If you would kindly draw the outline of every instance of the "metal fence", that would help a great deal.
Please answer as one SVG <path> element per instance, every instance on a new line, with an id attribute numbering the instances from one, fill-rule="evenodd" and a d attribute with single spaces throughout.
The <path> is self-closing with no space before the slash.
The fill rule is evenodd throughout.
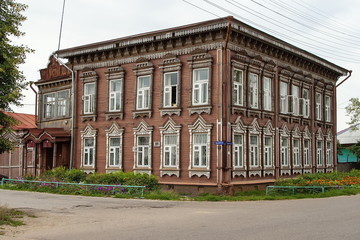
<path id="1" fill-rule="evenodd" d="M 119 188 L 121 192 L 125 194 L 127 192 L 138 192 L 141 198 L 143 198 L 145 186 L 141 186 L 119 185 L 115 185 L 93 184 L 75 183 L 59 182 L 37 181 L 30 180 L 14 179 L 2 178 L 1 182 L 1 186 L 2 186 L 8 183 L 27 183 L 32 184 L 30 183 L 38 184 L 41 186 L 52 186 L 56 188 L 60 188 L 66 186 L 74 186 L 87 190 L 85 191 L 92 190 L 96 190 L 92 188 L 96 187 L 99 191 L 104 189 L 101 188 L 107 188 L 110 192 L 117 193 L 118 193 Z"/>

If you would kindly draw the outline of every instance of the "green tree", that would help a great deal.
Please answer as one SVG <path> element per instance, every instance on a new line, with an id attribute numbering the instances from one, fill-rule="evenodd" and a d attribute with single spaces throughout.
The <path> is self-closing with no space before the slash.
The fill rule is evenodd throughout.
<path id="1" fill-rule="evenodd" d="M 0 124 L 2 126 L 0 130 L 0 136 L 7 132 L 11 126 L 15 124 L 15 121 L 6 115 L 1 111 L 11 111 L 10 105 L 21 105 L 22 91 L 27 85 L 23 73 L 19 69 L 20 64 L 24 63 L 27 53 L 33 51 L 26 46 L 13 44 L 11 38 L 20 37 L 24 35 L 24 33 L 20 31 L 19 27 L 26 18 L 22 13 L 27 7 L 27 5 L 15 2 L 15 0 L 0 0 Z M 0 153 L 11 150 L 12 144 L 1 138 L 0 143 Z"/>
<path id="2" fill-rule="evenodd" d="M 352 98 L 348 101 L 350 101 L 349 105 L 345 108 L 346 110 L 347 115 L 350 116 L 350 121 L 346 123 L 349 124 L 351 126 L 353 126 L 358 123 L 360 122 L 360 102 L 359 98 Z M 354 128 L 356 128 L 355 126 Z"/>
<path id="3" fill-rule="evenodd" d="M 359 159 L 360 157 L 360 141 L 357 142 L 357 143 L 348 147 L 348 150 L 352 153 Z"/>

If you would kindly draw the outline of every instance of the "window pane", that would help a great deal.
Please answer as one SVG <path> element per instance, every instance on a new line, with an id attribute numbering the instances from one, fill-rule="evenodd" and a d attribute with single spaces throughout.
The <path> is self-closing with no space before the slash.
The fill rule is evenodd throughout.
<path id="1" fill-rule="evenodd" d="M 110 146 L 120 146 L 120 138 L 110 138 Z"/>
<path id="2" fill-rule="evenodd" d="M 138 145 L 149 145 L 149 137 L 145 136 L 140 136 L 142 137 L 138 137 Z"/>
<path id="3" fill-rule="evenodd" d="M 208 80 L 208 77 L 209 69 L 198 69 L 194 70 L 194 78 L 195 76 L 194 80 L 197 81 L 203 81 Z"/>
<path id="4" fill-rule="evenodd" d="M 194 134 L 194 144 L 206 144 L 207 142 L 207 134 Z"/>
<path id="5" fill-rule="evenodd" d="M 85 147 L 90 147 L 94 146 L 94 139 L 90 138 L 92 139 L 85 139 L 84 143 L 85 141 Z"/>

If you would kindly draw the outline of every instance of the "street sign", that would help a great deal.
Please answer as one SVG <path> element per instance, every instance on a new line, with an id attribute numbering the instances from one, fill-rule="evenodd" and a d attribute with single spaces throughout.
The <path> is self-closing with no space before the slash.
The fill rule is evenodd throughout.
<path id="1" fill-rule="evenodd" d="M 224 145 L 225 142 L 223 141 L 215 141 L 214 144 L 217 145 Z"/>

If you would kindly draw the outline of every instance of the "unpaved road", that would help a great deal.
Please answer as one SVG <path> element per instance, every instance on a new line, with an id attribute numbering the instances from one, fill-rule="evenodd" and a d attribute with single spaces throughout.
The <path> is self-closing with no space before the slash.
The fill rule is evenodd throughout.
<path id="1" fill-rule="evenodd" d="M 219 239 L 223 240 L 232 239 L 276 239 L 307 240 L 316 239 L 337 240 L 341 239 L 360 240 L 360 195 L 355 196 L 320 199 L 289 200 L 281 201 L 233 202 L 192 202 L 133 200 L 74 196 L 55 195 L 51 194 L 0 190 L 0 205 L 27 210 L 35 214 L 38 218 L 27 218 L 25 226 L 14 228 L 6 228 L 6 236 L 0 236 L 0 240 L 4 239 L 23 240 L 81 240 L 144 239 L 148 240 L 157 239 Z"/>

